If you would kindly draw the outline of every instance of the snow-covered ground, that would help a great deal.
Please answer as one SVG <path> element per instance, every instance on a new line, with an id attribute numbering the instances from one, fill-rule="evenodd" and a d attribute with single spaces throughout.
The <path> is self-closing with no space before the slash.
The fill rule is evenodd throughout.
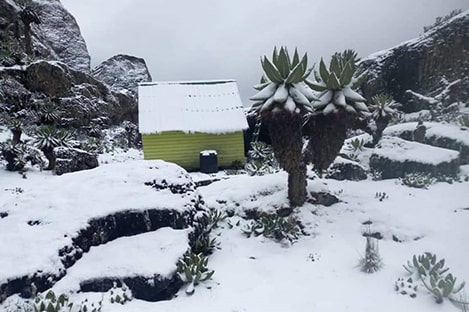
<path id="1" fill-rule="evenodd" d="M 437 304 L 422 286 L 418 289 L 416 298 L 398 294 L 393 288 L 396 280 L 407 275 L 402 266 L 414 255 L 429 251 L 446 260 L 446 264 L 459 281 L 469 281 L 469 251 L 467 240 L 469 236 L 469 182 L 437 183 L 426 189 L 409 188 L 394 180 L 374 181 L 370 179 L 358 182 L 319 179 L 309 180 L 308 191 L 328 190 L 342 201 L 329 207 L 307 204 L 293 211 L 302 223 L 306 234 L 293 244 L 276 242 L 262 236 L 247 238 L 241 228 L 248 222 L 240 218 L 248 208 L 269 211 L 287 206 L 286 173 L 279 173 L 257 177 L 218 174 L 219 181 L 198 189 L 208 207 L 235 212 L 234 216 L 224 221 L 213 233 L 222 247 L 209 257 L 209 268 L 215 270 L 212 280 L 200 284 L 192 296 L 187 296 L 182 289 L 171 301 L 147 302 L 135 299 L 124 305 L 104 302 L 102 311 L 140 312 L 145 311 L 225 311 L 229 312 L 286 311 L 426 311 L 458 311 L 451 303 Z M 154 163 L 140 160 L 141 154 L 135 151 L 103 157 L 99 168 L 57 177 L 48 172 L 28 171 L 26 180 L 16 173 L 0 170 L 0 211 L 9 211 L 9 216 L 0 220 L 0 233 L 10 232 L 11 239 L 1 238 L 0 277 L 20 275 L 25 268 L 53 265 L 58 260 L 50 257 L 51 263 L 47 263 L 48 252 L 60 245 L 65 238 L 57 233 L 74 230 L 91 215 L 83 203 L 96 203 L 94 214 L 102 214 L 131 204 L 133 209 L 145 209 L 153 198 L 146 186 L 139 187 L 137 183 L 163 176 L 176 180 L 182 178 L 160 162 L 154 166 L 162 169 L 148 170 Z M 182 251 L 165 245 L 150 233 L 125 241 L 126 254 L 116 254 L 111 244 L 119 244 L 119 239 L 97 248 L 106 253 L 107 247 L 112 258 L 129 257 L 118 261 L 110 261 L 108 267 L 93 249 L 69 270 L 70 275 L 56 285 L 57 292 L 72 289 L 81 274 L 103 271 L 108 273 L 134 257 L 145 258 L 150 262 L 158 262 L 167 247 L 169 260 Z M 384 263 L 383 269 L 373 274 L 362 273 L 357 265 L 365 252 L 365 239 L 361 234 L 368 230 L 381 233 L 383 237 L 379 242 L 379 251 Z M 57 223 L 53 228 L 19 225 L 25 220 L 40 218 Z M 168 193 L 157 197 L 171 207 L 182 206 L 186 200 Z M 78 302 L 85 298 L 97 301 L 103 297 L 99 293 L 71 293 L 71 300 Z M 173 244 L 188 244 L 185 237 L 169 232 L 165 234 Z M 58 217 L 74 207 L 74 203 L 80 204 L 72 218 Z M 142 263 L 140 271 L 153 270 L 153 265 Z M 461 176 L 469 174 L 469 166 L 462 166 Z M 146 253 L 139 249 L 152 247 L 159 250 Z M 193 180 L 201 180 L 206 177 L 194 172 Z M 11 311 L 12 306 L 0 306 L 0 311 Z M 83 189 L 91 195 L 87 199 L 80 196 Z M 166 271 L 175 268 L 165 263 Z M 381 201 L 377 193 L 386 194 Z M 32 228 L 38 237 L 30 233 Z M 19 220 L 16 227 L 13 220 Z M 8 224 L 9 231 L 3 231 Z"/>

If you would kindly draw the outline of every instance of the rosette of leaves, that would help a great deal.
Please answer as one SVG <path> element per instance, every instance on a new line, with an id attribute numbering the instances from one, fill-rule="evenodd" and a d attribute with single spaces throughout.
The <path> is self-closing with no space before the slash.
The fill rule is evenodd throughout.
<path id="1" fill-rule="evenodd" d="M 41 122 L 46 125 L 50 125 L 55 123 L 59 120 L 60 116 L 60 113 L 55 104 L 51 102 L 48 102 L 41 107 L 40 114 Z"/>
<path id="2" fill-rule="evenodd" d="M 34 304 L 33 307 L 35 312 L 61 312 L 70 311 L 74 303 L 69 303 L 68 298 L 64 293 L 58 296 L 51 290 L 44 296 L 39 293 L 34 300 Z"/>
<path id="3" fill-rule="evenodd" d="M 251 142 L 251 148 L 248 152 L 248 161 L 245 167 L 250 176 L 257 175 L 261 175 L 273 173 L 278 172 L 280 168 L 278 163 L 274 155 L 273 151 L 271 147 L 265 143 L 260 141 Z"/>
<path id="4" fill-rule="evenodd" d="M 357 53 L 351 50 L 347 50 L 342 53 L 337 53 L 333 55 L 328 69 L 322 58 L 319 65 L 319 72 L 315 72 L 315 82 L 306 80 L 307 85 L 312 89 L 319 92 L 318 101 L 311 104 L 315 110 L 313 114 L 322 114 L 326 116 L 332 113 L 336 114 L 342 111 L 349 113 L 361 115 L 368 112 L 368 108 L 365 103 L 366 99 L 355 91 L 363 82 L 365 75 L 357 70 L 355 64 L 357 60 Z"/>
<path id="5" fill-rule="evenodd" d="M 312 112 L 311 101 L 315 100 L 314 93 L 305 82 L 311 71 L 308 67 L 306 54 L 300 59 L 297 49 L 291 59 L 286 48 L 282 47 L 278 52 L 275 47 L 270 61 L 267 57 L 261 58 L 261 63 L 264 74 L 260 84 L 253 87 L 258 91 L 251 99 L 254 103 L 252 109 L 261 122 L 265 124 L 270 136 L 274 153 L 281 167 L 288 172 L 288 197 L 292 206 L 302 205 L 306 199 L 306 166 L 303 161 L 302 152 L 302 136 L 303 118 L 305 114 Z"/>
<path id="6" fill-rule="evenodd" d="M 436 255 L 429 252 L 423 254 L 418 256 L 414 255 L 411 263 L 409 260 L 406 266 L 404 265 L 405 270 L 411 274 L 416 276 L 434 297 L 437 303 L 442 303 L 445 298 L 458 304 L 462 304 L 466 305 L 469 303 L 462 302 L 453 296 L 457 294 L 465 287 L 465 281 L 458 285 L 456 283 L 456 278 L 450 273 L 448 273 L 449 268 L 445 267 L 445 259 L 437 260 Z"/>
<path id="7" fill-rule="evenodd" d="M 73 134 L 72 132 L 62 129 L 57 129 L 51 126 L 42 126 L 36 131 L 35 136 L 35 146 L 42 151 L 49 162 L 48 166 L 44 170 L 51 170 L 55 168 L 56 157 L 53 152 L 53 148 L 61 146 L 70 147 Z"/>
<path id="8" fill-rule="evenodd" d="M 210 271 L 207 267 L 208 263 L 208 258 L 202 254 L 191 253 L 186 255 L 178 261 L 177 268 L 177 273 L 180 278 L 184 282 L 189 284 L 186 289 L 186 293 L 190 295 L 194 293 L 195 287 L 201 282 L 211 279 L 214 273 L 214 269 Z"/>
<path id="9" fill-rule="evenodd" d="M 319 65 L 319 72 L 315 72 L 315 81 L 305 80 L 306 84 L 313 89 L 320 93 L 317 101 L 312 104 L 314 111 L 309 117 L 304 129 L 305 135 L 309 137 L 309 140 L 306 151 L 306 159 L 313 164 L 315 169 L 320 173 L 327 169 L 339 153 L 347 136 L 347 130 L 357 128 L 363 127 L 363 120 L 368 114 L 368 109 L 364 98 L 356 91 L 365 78 L 365 75 L 357 70 L 355 63 L 358 61 L 356 53 L 351 50 L 347 50 L 333 55 L 328 69 L 322 59 Z"/>
<path id="10" fill-rule="evenodd" d="M 369 107 L 371 113 L 371 117 L 374 121 L 376 125 L 376 130 L 372 133 L 373 139 L 372 146 L 375 146 L 381 138 L 384 130 L 392 119 L 397 113 L 397 107 L 399 106 L 397 102 L 395 102 L 391 96 L 385 93 L 382 93 L 372 97 L 372 103 Z"/>
<path id="11" fill-rule="evenodd" d="M 262 235 L 268 238 L 273 239 L 277 241 L 282 241 L 284 238 L 292 243 L 298 239 L 301 233 L 301 229 L 299 228 L 297 220 L 293 216 L 285 217 L 280 217 L 276 215 L 263 215 L 258 219 L 253 221 L 249 224 L 243 229 L 244 234 L 248 237 L 254 236 L 258 236 Z"/>

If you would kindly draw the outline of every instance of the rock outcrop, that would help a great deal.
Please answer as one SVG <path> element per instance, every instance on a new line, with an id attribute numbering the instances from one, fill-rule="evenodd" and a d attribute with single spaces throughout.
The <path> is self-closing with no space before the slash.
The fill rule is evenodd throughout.
<path id="1" fill-rule="evenodd" d="M 90 58 L 85 41 L 81 35 L 80 29 L 75 19 L 63 6 L 59 0 L 34 0 L 26 7 L 13 0 L 0 0 L 0 36 L 2 43 L 0 50 L 5 56 L 0 61 L 0 65 L 8 65 L 8 58 L 23 59 L 25 54 L 33 53 L 28 58 L 58 61 L 62 62 L 74 70 L 78 70 L 86 72 L 90 72 Z M 39 18 L 39 23 L 33 22 L 27 27 L 20 17 L 22 11 L 26 8 L 30 9 Z M 29 34 L 32 46 L 32 51 L 27 51 L 26 40 Z"/>
<path id="2" fill-rule="evenodd" d="M 369 97 L 381 92 L 386 92 L 392 95 L 395 100 L 403 104 L 402 110 L 408 113 L 430 108 L 436 104 L 440 103 L 446 106 L 456 102 L 469 102 L 469 11 L 466 11 L 429 30 L 419 37 L 387 50 L 376 53 L 363 60 L 359 66 L 368 71 L 369 82 L 363 91 Z"/>
<path id="3" fill-rule="evenodd" d="M 113 91 L 124 93 L 130 92 L 132 96 L 137 96 L 137 91 L 138 83 L 143 82 L 151 82 L 152 80 L 144 59 L 132 56 L 119 54 L 106 60 L 92 70 L 92 76 L 110 86 Z"/>
<path id="4" fill-rule="evenodd" d="M 91 169 L 98 167 L 99 163 L 98 162 L 97 155 L 79 149 L 62 147 L 58 147 L 54 149 L 54 153 L 56 157 L 56 165 L 54 170 L 56 175 L 61 175 L 67 173 Z"/>
<path id="5" fill-rule="evenodd" d="M 370 170 L 381 173 L 381 178 L 388 179 L 403 177 L 409 173 L 422 173 L 429 174 L 436 177 L 445 176 L 455 176 L 459 171 L 459 152 L 451 150 L 431 146 L 419 143 L 406 141 L 399 138 L 385 136 L 376 147 L 370 158 Z"/>

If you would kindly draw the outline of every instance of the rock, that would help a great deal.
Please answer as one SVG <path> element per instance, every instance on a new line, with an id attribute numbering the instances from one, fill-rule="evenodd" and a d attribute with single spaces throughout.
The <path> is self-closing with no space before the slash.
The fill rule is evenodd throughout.
<path id="1" fill-rule="evenodd" d="M 339 200 L 336 196 L 326 192 L 312 192 L 310 193 L 311 197 L 307 201 L 312 204 L 318 205 L 322 205 L 328 207 L 334 204 L 339 202 Z"/>
<path id="2" fill-rule="evenodd" d="M 61 175 L 65 173 L 74 172 L 84 170 L 92 169 L 98 167 L 99 163 L 98 162 L 97 155 L 89 153 L 85 151 L 74 148 L 58 147 L 54 149 L 54 153 L 57 158 L 56 161 L 55 173 L 58 175 Z"/>
<path id="3" fill-rule="evenodd" d="M 413 140 L 416 142 L 420 143 L 424 143 L 425 139 L 426 130 L 426 126 L 424 125 L 422 121 L 419 121 L 414 131 L 413 132 Z"/>
<path id="4" fill-rule="evenodd" d="M 62 64 L 43 61 L 38 61 L 28 66 L 26 70 L 26 86 L 29 90 L 42 92 L 49 97 L 64 97 L 70 95 L 72 84 L 72 77 L 67 67 Z"/>
<path id="5" fill-rule="evenodd" d="M 123 93 L 130 92 L 132 96 L 136 96 L 137 93 L 138 83 L 143 82 L 151 82 L 152 80 L 144 59 L 132 56 L 119 54 L 106 60 L 92 70 L 92 76 L 110 86 L 113 91 Z"/>
<path id="6" fill-rule="evenodd" d="M 80 30 L 76 21 L 72 15 L 65 9 L 59 0 L 33 0 L 31 6 L 32 10 L 39 18 L 39 23 L 31 23 L 30 28 L 33 55 L 28 56 L 29 59 L 40 59 L 52 61 L 61 61 L 71 68 L 77 70 L 81 70 L 86 72 L 90 72 L 90 58 L 85 41 L 81 35 Z M 0 0 L 0 39 L 7 44 L 0 47 L 0 52 L 7 57 L 0 57 L 0 64 L 8 66 L 22 63 L 26 60 L 25 27 L 19 18 L 19 14 L 22 9 L 15 1 L 10 1 Z"/>
<path id="7" fill-rule="evenodd" d="M 459 152 L 460 162 L 461 165 L 469 164 L 469 130 L 452 125 L 432 122 L 425 122 L 426 130 L 422 142 L 429 145 L 453 150 Z M 417 128 L 418 123 L 414 122 L 401 124 L 388 127 L 384 132 L 384 135 L 397 136 L 403 139 L 411 141 L 415 139 L 415 133 L 412 131 Z"/>
<path id="8" fill-rule="evenodd" d="M 343 157 L 338 156 L 333 163 L 329 168 L 327 172 L 326 177 L 327 178 L 338 180 L 350 180 L 355 181 L 364 180 L 367 178 L 366 169 L 362 165 L 357 162 L 343 158 Z"/>
<path id="9" fill-rule="evenodd" d="M 467 102 L 469 98 L 469 51 L 469 10 L 428 31 L 419 37 L 392 48 L 371 55 L 360 63 L 360 67 L 368 72 L 368 82 L 363 90 L 368 98 L 383 91 L 389 93 L 398 102 L 403 104 L 402 109 L 405 113 L 415 112 L 423 109 L 427 109 L 440 103 L 446 106 L 456 102 Z"/>
<path id="10" fill-rule="evenodd" d="M 398 138 L 385 136 L 381 140 L 373 152 L 370 158 L 370 169 L 374 171 L 381 172 L 381 177 L 384 179 L 403 177 L 408 173 L 415 173 L 420 172 L 430 174 L 434 176 L 455 176 L 459 171 L 459 153 L 451 150 L 430 146 L 424 144 L 413 142 L 409 142 Z"/>

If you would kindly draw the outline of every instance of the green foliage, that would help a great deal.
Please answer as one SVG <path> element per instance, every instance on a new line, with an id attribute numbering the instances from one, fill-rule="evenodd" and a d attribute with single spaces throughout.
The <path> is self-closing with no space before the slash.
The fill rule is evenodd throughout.
<path id="1" fill-rule="evenodd" d="M 367 236 L 366 239 L 365 255 L 360 259 L 359 265 L 362 272 L 367 273 L 373 273 L 379 271 L 383 265 L 382 260 L 379 254 L 377 239 Z"/>
<path id="2" fill-rule="evenodd" d="M 412 261 L 408 261 L 407 265 L 404 265 L 404 269 L 411 274 L 416 276 L 422 283 L 424 287 L 428 289 L 435 299 L 437 303 L 441 303 L 446 299 L 460 303 L 454 296 L 464 288 L 465 281 L 458 285 L 456 283 L 456 278 L 450 273 L 448 273 L 449 268 L 445 267 L 445 259 L 438 260 L 435 254 L 426 251 L 423 255 L 414 255 Z"/>
<path id="3" fill-rule="evenodd" d="M 28 162 L 32 165 L 38 165 L 42 169 L 44 166 L 44 162 L 41 156 L 41 152 L 37 149 L 29 144 L 23 143 L 13 144 L 12 141 L 0 142 L 0 150 L 1 156 L 7 161 L 6 169 L 10 171 L 22 171 Z"/>
<path id="4" fill-rule="evenodd" d="M 249 175 L 253 176 L 258 175 L 260 176 L 266 174 L 274 173 L 279 171 L 280 167 L 275 157 L 273 150 L 270 146 L 263 142 L 258 141 L 256 142 L 251 142 L 251 150 L 248 151 L 248 161 L 245 168 Z"/>
<path id="5" fill-rule="evenodd" d="M 405 185 L 411 187 L 418 188 L 422 188 L 426 189 L 437 180 L 434 178 L 429 174 L 424 173 L 420 173 L 416 172 L 418 173 L 406 173 L 404 177 L 400 179 L 402 185 Z"/>
<path id="6" fill-rule="evenodd" d="M 250 221 L 252 222 L 244 227 L 243 232 L 247 237 L 263 235 L 265 237 L 273 239 L 277 241 L 281 241 L 285 239 L 291 242 L 296 241 L 301 233 L 301 230 L 296 219 L 292 216 L 286 217 L 280 217 L 275 214 L 271 215 L 266 213 L 256 220 Z"/>
<path id="7" fill-rule="evenodd" d="M 424 32 L 427 32 L 432 29 L 438 26 L 447 21 L 453 17 L 461 13 L 462 13 L 462 9 L 456 9 L 452 11 L 447 15 L 443 17 L 440 16 L 436 18 L 435 22 L 431 25 L 427 26 L 424 26 Z"/>
<path id="8" fill-rule="evenodd" d="M 364 144 L 364 140 L 363 139 L 355 138 L 350 141 L 350 144 L 352 148 L 354 153 L 358 152 L 359 151 L 363 151 Z"/>
<path id="9" fill-rule="evenodd" d="M 58 129 L 54 127 L 50 126 L 42 126 L 36 131 L 35 136 L 35 144 L 38 148 L 42 150 L 47 149 L 52 149 L 56 147 L 61 146 L 70 147 L 70 143 L 73 137 L 73 133 L 69 131 L 62 129 Z"/>
<path id="10" fill-rule="evenodd" d="M 347 50 L 341 53 L 336 53 L 332 56 L 328 69 L 322 58 L 319 65 L 319 72 L 315 72 L 315 81 L 305 80 L 306 84 L 313 90 L 320 92 L 319 100 L 311 105 L 315 109 L 314 114 L 318 114 L 327 115 L 341 111 L 353 114 L 363 115 L 368 112 L 368 108 L 365 103 L 366 99 L 355 91 L 363 82 L 366 76 L 357 70 L 355 63 L 357 62 L 357 54 L 352 50 Z"/>
<path id="11" fill-rule="evenodd" d="M 460 126 L 461 124 L 461 127 L 469 128 L 469 115 L 463 115 L 458 119 Z"/>
<path id="12" fill-rule="evenodd" d="M 195 285 L 196 286 L 201 282 L 211 279 L 215 271 L 210 271 L 207 266 L 208 264 L 208 258 L 202 254 L 191 253 L 186 255 L 178 261 L 177 268 L 177 273 L 180 278 L 184 282 L 189 284 L 186 290 L 186 294 L 193 294 Z"/>
<path id="13" fill-rule="evenodd" d="M 57 107 L 54 103 L 50 102 L 47 103 L 41 107 L 40 112 L 41 120 L 43 124 L 47 124 L 48 125 L 53 124 L 58 121 L 60 117 L 60 113 Z"/>
<path id="14" fill-rule="evenodd" d="M 389 120 L 397 114 L 396 108 L 400 105 L 394 101 L 390 94 L 382 93 L 372 97 L 372 105 L 368 106 L 371 112 L 371 117 L 375 120 L 385 118 Z"/>
<path id="15" fill-rule="evenodd" d="M 261 60 L 261 64 L 264 72 L 264 75 L 259 85 L 253 87 L 260 92 L 249 98 L 255 102 L 252 107 L 258 113 L 265 111 L 280 111 L 284 110 L 293 113 L 303 113 L 312 111 L 310 103 L 316 99 L 313 92 L 304 82 L 311 72 L 308 68 L 308 62 L 306 53 L 301 59 L 296 48 L 292 59 L 290 57 L 286 47 L 282 47 L 278 53 L 275 47 L 270 61 L 265 55 Z"/>
<path id="16" fill-rule="evenodd" d="M 45 297 L 43 294 L 38 294 L 34 300 L 34 312 L 60 312 L 71 311 L 73 303 L 69 303 L 68 297 L 64 294 L 58 296 L 51 290 L 46 293 Z"/>

